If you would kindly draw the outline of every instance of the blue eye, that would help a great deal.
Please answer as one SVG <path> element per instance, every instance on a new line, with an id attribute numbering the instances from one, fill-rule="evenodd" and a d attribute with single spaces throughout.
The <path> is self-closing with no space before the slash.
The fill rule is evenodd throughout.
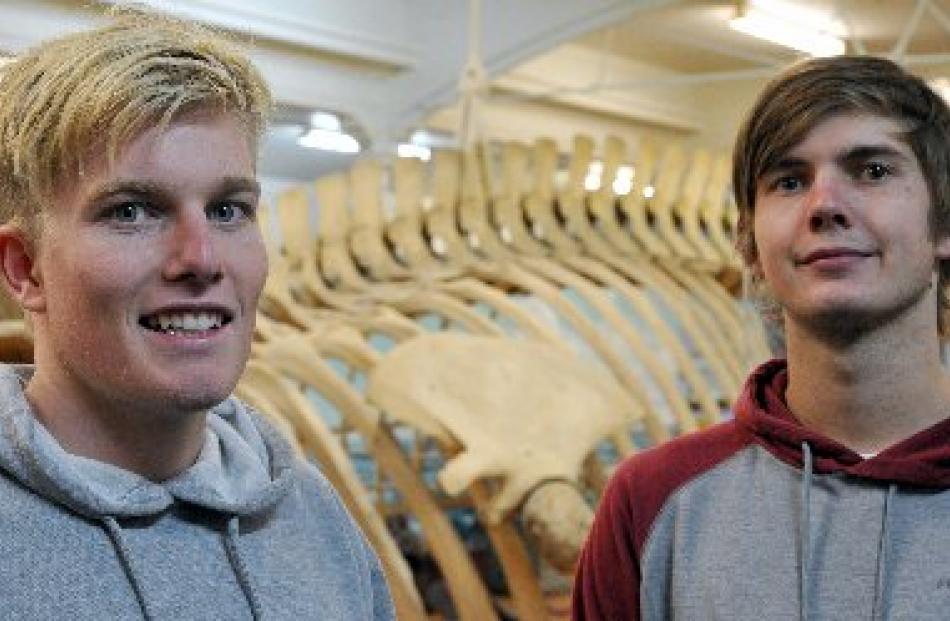
<path id="1" fill-rule="evenodd" d="M 794 192 L 802 188 L 803 186 L 802 180 L 796 176 L 784 176 L 777 179 L 774 183 L 774 187 L 779 190 L 786 192 Z"/>
<path id="2" fill-rule="evenodd" d="M 137 201 L 128 201 L 113 206 L 107 211 L 106 217 L 114 221 L 125 224 L 132 224 L 141 222 L 147 214 L 147 204 Z"/>
<path id="3" fill-rule="evenodd" d="M 231 222 L 238 216 L 238 211 L 232 203 L 220 203 L 211 206 L 208 210 L 208 214 L 210 219 L 221 222 Z"/>
<path id="4" fill-rule="evenodd" d="M 223 224 L 233 224 L 248 218 L 253 212 L 253 206 L 239 201 L 229 200 L 215 203 L 207 207 L 206 212 L 209 220 Z"/>

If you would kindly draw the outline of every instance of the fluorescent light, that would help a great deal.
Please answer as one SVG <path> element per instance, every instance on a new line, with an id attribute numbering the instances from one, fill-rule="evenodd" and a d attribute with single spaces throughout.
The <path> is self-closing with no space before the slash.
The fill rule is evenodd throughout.
<path id="1" fill-rule="evenodd" d="M 840 31 L 838 25 L 833 20 L 820 18 L 818 14 L 781 2 L 764 2 L 760 1 L 747 4 L 743 13 L 739 16 L 730 20 L 729 24 L 735 30 L 787 47 L 801 51 L 813 56 L 831 56 L 843 54 L 846 48 L 844 41 L 833 33 Z"/>
<path id="2" fill-rule="evenodd" d="M 654 186 L 646 186 L 643 190 L 643 196 L 648 199 L 654 198 L 655 194 L 655 190 Z"/>
<path id="3" fill-rule="evenodd" d="M 839 37 L 844 38 L 848 36 L 848 31 L 844 23 L 836 19 L 829 13 L 823 10 L 806 7 L 797 2 L 790 2 L 786 0 L 747 0 L 746 5 L 749 10 L 754 9 L 762 13 L 768 14 L 774 18 Z"/>
<path id="4" fill-rule="evenodd" d="M 431 148 L 417 144 L 409 143 L 402 143 L 397 145 L 397 156 L 403 158 L 416 158 L 425 161 L 429 161 L 431 157 Z"/>
<path id="5" fill-rule="evenodd" d="M 431 149 L 443 149 L 441 148 L 452 149 L 458 147 L 456 140 L 451 135 L 427 129 L 420 129 L 412 132 L 407 142 L 416 145 L 427 147 Z"/>
<path id="6" fill-rule="evenodd" d="M 313 128 L 325 130 L 333 132 L 342 132 L 342 124 L 339 118 L 334 114 L 323 112 L 314 112 L 310 118 L 310 124 Z"/>
<path id="7" fill-rule="evenodd" d="M 780 45 L 801 51 L 813 56 L 832 56 L 844 54 L 846 44 L 840 39 L 831 35 L 807 29 L 788 23 L 776 22 L 773 18 L 754 12 L 750 12 L 743 16 L 730 20 L 730 26 L 736 30 Z"/>
<path id="8" fill-rule="evenodd" d="M 423 146 L 430 146 L 437 145 L 443 138 L 424 129 L 413 131 L 409 139 L 410 143 Z"/>
<path id="9" fill-rule="evenodd" d="M 324 129 L 312 128 L 303 135 L 298 138 L 298 144 L 304 147 L 341 153 L 354 154 L 360 152 L 360 146 L 358 142 L 353 136 L 337 131 L 329 131 Z"/>

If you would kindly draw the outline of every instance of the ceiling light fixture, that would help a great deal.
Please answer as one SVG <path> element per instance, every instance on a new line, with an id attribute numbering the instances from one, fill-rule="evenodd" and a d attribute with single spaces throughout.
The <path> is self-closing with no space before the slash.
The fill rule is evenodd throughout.
<path id="1" fill-rule="evenodd" d="M 397 145 L 397 155 L 401 158 L 415 158 L 424 161 L 429 161 L 431 157 L 431 150 L 429 147 L 412 143 L 401 143 Z"/>
<path id="2" fill-rule="evenodd" d="M 747 0 L 737 16 L 729 21 L 730 26 L 737 31 L 815 56 L 831 56 L 844 54 L 846 47 L 843 37 L 847 35 L 844 27 L 829 15 L 780 0 Z"/>
<path id="3" fill-rule="evenodd" d="M 432 149 L 438 147 L 440 142 L 444 142 L 444 139 L 426 130 L 422 129 L 413 132 L 407 142 L 402 142 L 397 145 L 397 156 L 401 158 L 415 158 L 426 162 L 431 159 Z"/>
<path id="4" fill-rule="evenodd" d="M 310 115 L 310 127 L 298 137 L 297 142 L 302 147 L 347 154 L 355 154 L 360 152 L 361 148 L 359 142 L 351 135 L 343 131 L 343 124 L 339 117 L 331 113 L 318 111 Z"/>
<path id="5" fill-rule="evenodd" d="M 355 154 L 360 152 L 360 144 L 354 137 L 348 134 L 337 131 L 333 131 L 317 128 L 312 128 L 297 139 L 299 145 L 304 147 L 347 154 Z"/>
<path id="6" fill-rule="evenodd" d="M 339 117 L 334 114 L 320 111 L 311 114 L 310 119 L 310 127 L 329 131 L 342 132 L 342 123 Z"/>

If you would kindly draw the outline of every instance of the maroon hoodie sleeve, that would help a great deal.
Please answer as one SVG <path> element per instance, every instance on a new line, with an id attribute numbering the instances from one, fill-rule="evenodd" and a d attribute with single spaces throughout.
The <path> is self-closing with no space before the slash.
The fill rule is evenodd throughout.
<path id="1" fill-rule="evenodd" d="M 575 621 L 640 620 L 639 601 L 640 572 L 637 548 L 634 535 L 634 519 L 630 507 L 630 499 L 627 485 L 630 462 L 628 460 L 611 480 L 600 503 L 593 525 L 578 563 L 572 599 L 572 617 Z"/>
<path id="2" fill-rule="evenodd" d="M 647 541 L 654 521 L 675 492 L 697 476 L 715 466 L 749 443 L 748 435 L 740 432 L 734 422 L 730 421 L 676 439 L 631 457 L 621 464 L 613 475 L 601 500 L 587 541 L 578 563 L 572 598 L 572 618 L 576 621 L 623 621 L 640 619 L 640 556 Z"/>

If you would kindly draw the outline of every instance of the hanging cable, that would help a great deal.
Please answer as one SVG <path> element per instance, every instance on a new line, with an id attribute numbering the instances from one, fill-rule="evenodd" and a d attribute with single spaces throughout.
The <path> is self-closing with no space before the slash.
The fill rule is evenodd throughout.
<path id="1" fill-rule="evenodd" d="M 469 0 L 468 5 L 469 10 L 468 29 L 468 53 L 467 60 L 462 70 L 458 87 L 460 95 L 460 109 L 459 138 L 462 149 L 467 151 L 473 147 L 480 131 L 480 117 L 486 75 L 482 59 L 481 37 L 482 33 L 482 21 L 481 0 Z"/>

